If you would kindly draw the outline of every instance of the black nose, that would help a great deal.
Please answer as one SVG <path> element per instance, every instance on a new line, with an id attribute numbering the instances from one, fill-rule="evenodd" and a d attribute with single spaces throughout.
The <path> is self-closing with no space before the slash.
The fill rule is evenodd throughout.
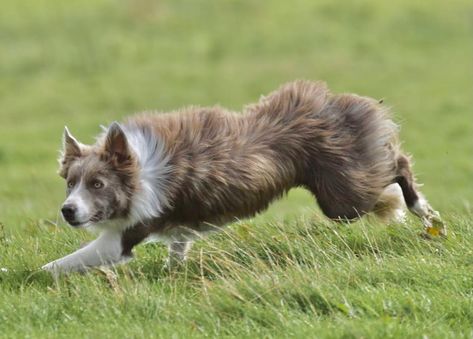
<path id="1" fill-rule="evenodd" d="M 65 206 L 64 204 L 61 210 L 61 211 L 66 221 L 73 221 L 75 218 L 76 207 L 75 206 L 70 204 L 66 204 Z"/>

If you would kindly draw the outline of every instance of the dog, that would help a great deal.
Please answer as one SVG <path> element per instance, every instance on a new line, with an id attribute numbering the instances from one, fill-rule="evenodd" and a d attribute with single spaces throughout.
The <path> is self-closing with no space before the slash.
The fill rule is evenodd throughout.
<path id="1" fill-rule="evenodd" d="M 404 216 L 404 206 L 421 219 L 427 231 L 437 227 L 439 234 L 446 234 L 446 226 L 419 191 L 411 169 L 410 158 L 401 151 L 398 139 L 398 127 L 392 120 L 388 109 L 377 100 L 352 94 L 332 94 L 324 83 L 299 80 L 284 85 L 255 104 L 247 106 L 242 113 L 231 112 L 220 107 L 189 107 L 174 112 L 161 114 L 146 112 L 130 117 L 122 123 L 115 122 L 103 131 L 94 145 L 81 144 L 65 127 L 59 173 L 67 182 L 67 198 L 60 209 L 64 218 L 71 226 L 98 230 L 100 234 L 97 239 L 73 253 L 43 266 L 45 270 L 57 273 L 80 271 L 103 265 L 115 265 L 130 260 L 134 246 L 153 236 L 168 244 L 170 263 L 184 260 L 195 238 L 218 229 L 235 220 L 252 216 L 266 209 L 270 203 L 295 187 L 303 187 L 313 193 L 323 213 L 332 220 L 351 221 L 367 214 L 400 221 Z"/>

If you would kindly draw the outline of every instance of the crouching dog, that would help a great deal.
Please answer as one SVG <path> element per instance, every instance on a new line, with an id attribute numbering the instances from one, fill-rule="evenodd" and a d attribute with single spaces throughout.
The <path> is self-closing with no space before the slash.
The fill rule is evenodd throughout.
<path id="1" fill-rule="evenodd" d="M 94 145 L 81 144 L 65 128 L 59 173 L 67 182 L 67 197 L 61 209 L 63 217 L 71 226 L 98 230 L 98 238 L 75 252 L 45 265 L 43 269 L 56 273 L 83 271 L 96 266 L 117 264 L 130 260 L 134 246 L 152 237 L 168 243 L 170 261 L 182 261 L 196 238 L 238 219 L 252 216 L 266 209 L 270 203 L 295 187 L 302 187 L 312 192 L 324 214 L 333 220 L 350 221 L 369 213 L 386 220 L 402 221 L 405 206 L 421 220 L 428 234 L 445 234 L 446 230 L 440 218 L 419 191 L 412 172 L 409 158 L 401 151 L 398 139 L 398 127 L 391 119 L 387 108 L 376 100 L 351 94 L 331 94 L 323 82 L 296 81 L 284 85 L 239 113 L 228 111 L 220 107 L 191 107 L 164 114 L 146 112 L 133 116 L 120 123 L 115 122 L 103 131 Z"/>

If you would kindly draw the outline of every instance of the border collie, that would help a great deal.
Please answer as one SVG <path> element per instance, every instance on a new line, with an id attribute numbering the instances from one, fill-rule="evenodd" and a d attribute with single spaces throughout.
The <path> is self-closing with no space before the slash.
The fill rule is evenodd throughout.
<path id="1" fill-rule="evenodd" d="M 168 243 L 170 261 L 183 261 L 195 238 L 240 218 L 250 217 L 267 208 L 270 203 L 294 187 L 303 187 L 312 192 L 324 214 L 329 218 L 340 221 L 349 221 L 370 213 L 382 218 L 401 221 L 405 206 L 421 219 L 427 233 L 447 234 L 439 215 L 420 193 L 412 173 L 409 157 L 401 152 L 398 137 L 398 127 L 390 118 L 388 109 L 376 100 L 351 94 L 331 94 L 323 82 L 295 81 L 284 85 L 255 104 L 246 107 L 241 114 L 228 111 L 220 107 L 189 107 L 168 114 L 144 113 L 131 117 L 122 123 L 113 122 L 99 137 L 94 145 L 85 145 L 76 140 L 65 128 L 59 173 L 67 181 L 67 198 L 60 209 L 64 218 L 71 226 L 99 230 L 98 238 L 75 252 L 45 265 L 43 269 L 56 273 L 83 271 L 96 266 L 117 264 L 132 258 L 132 248 L 151 236 Z"/>

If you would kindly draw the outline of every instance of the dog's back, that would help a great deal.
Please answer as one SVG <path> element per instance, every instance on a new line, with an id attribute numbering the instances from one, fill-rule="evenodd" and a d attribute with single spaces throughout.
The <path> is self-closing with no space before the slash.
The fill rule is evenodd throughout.
<path id="1" fill-rule="evenodd" d="M 199 108 L 193 107 L 169 114 L 144 114 L 131 118 L 130 123 L 142 126 L 151 126 L 164 143 L 169 154 L 170 178 L 167 189 L 172 207 L 165 212 L 166 220 L 173 224 L 223 223 L 232 219 L 250 216 L 266 208 L 269 203 L 295 186 L 305 186 L 313 192 L 323 210 L 331 218 L 352 218 L 371 210 L 383 189 L 392 182 L 395 176 L 392 170 L 395 162 L 395 126 L 388 118 L 384 108 L 371 99 L 350 95 L 332 96 L 321 82 L 297 81 L 284 86 L 249 107 L 241 114 L 226 111 L 221 108 Z"/>

